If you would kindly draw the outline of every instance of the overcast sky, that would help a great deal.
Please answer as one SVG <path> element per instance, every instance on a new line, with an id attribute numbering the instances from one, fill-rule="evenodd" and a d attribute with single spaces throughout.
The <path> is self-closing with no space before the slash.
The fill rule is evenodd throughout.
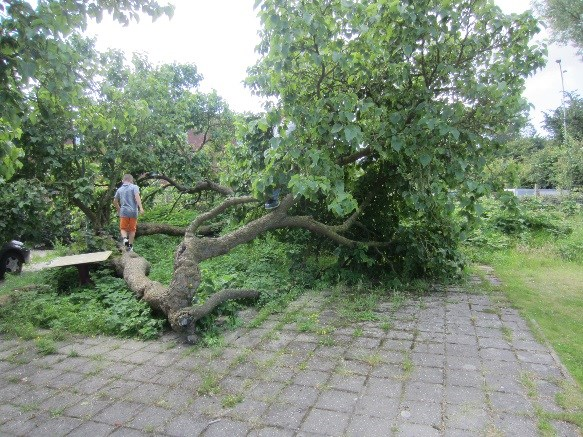
<path id="1" fill-rule="evenodd" d="M 176 7 L 174 17 L 170 20 L 162 18 L 153 23 L 147 17 L 138 24 L 133 23 L 126 28 L 105 19 L 101 24 L 90 26 L 88 33 L 97 36 L 99 49 L 118 48 L 128 52 L 145 52 L 153 63 L 166 63 L 175 62 L 196 64 L 204 79 L 201 88 L 206 92 L 215 89 L 228 103 L 231 108 L 237 111 L 261 111 L 261 103 L 242 85 L 248 67 L 256 61 L 255 47 L 260 40 L 257 34 L 260 24 L 253 8 L 254 0 L 172 0 Z M 565 91 L 583 93 L 583 63 L 576 55 L 574 48 L 550 45 L 547 66 L 528 80 L 524 96 L 536 107 L 531 112 L 531 121 L 540 132 L 543 114 L 561 105 L 561 79 L 559 65 L 555 61 L 561 58 Z M 522 12 L 529 8 L 529 0 L 495 0 L 505 13 Z"/>

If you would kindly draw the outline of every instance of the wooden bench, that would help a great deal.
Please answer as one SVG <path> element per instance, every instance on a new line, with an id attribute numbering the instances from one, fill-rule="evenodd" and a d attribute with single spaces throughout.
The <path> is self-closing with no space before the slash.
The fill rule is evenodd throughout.
<path id="1" fill-rule="evenodd" d="M 78 269 L 80 284 L 85 285 L 91 283 L 89 275 L 89 265 L 95 263 L 107 260 L 112 253 L 112 251 L 104 251 L 102 252 L 98 252 L 76 255 L 59 257 L 47 263 L 45 267 L 48 268 L 70 266 L 74 266 Z"/>

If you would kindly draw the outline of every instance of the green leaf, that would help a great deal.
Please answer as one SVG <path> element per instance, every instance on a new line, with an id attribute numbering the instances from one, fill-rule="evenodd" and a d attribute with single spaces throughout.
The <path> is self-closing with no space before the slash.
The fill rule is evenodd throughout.
<path id="1" fill-rule="evenodd" d="M 357 125 L 349 125 L 344 128 L 345 136 L 345 137 L 348 142 L 352 142 L 355 139 L 360 137 L 362 133 L 360 127 Z"/>
<path id="2" fill-rule="evenodd" d="M 419 160 L 423 167 L 427 167 L 431 161 L 432 159 L 432 157 L 430 155 L 426 154 L 422 154 L 419 158 Z"/>

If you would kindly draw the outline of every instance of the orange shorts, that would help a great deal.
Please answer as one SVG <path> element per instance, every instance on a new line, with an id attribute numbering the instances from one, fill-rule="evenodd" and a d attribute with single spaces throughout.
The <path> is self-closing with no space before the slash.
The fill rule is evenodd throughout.
<path id="1" fill-rule="evenodd" d="M 124 231 L 135 233 L 137 228 L 137 218 L 124 217 L 120 217 L 120 230 L 126 230 Z"/>

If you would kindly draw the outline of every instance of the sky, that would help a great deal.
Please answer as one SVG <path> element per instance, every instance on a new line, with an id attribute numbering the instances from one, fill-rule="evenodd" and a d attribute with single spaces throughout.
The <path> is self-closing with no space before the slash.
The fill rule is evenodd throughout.
<path id="1" fill-rule="evenodd" d="M 176 6 L 173 19 L 162 17 L 153 23 L 149 17 L 145 17 L 138 23 L 133 23 L 125 27 L 105 18 L 101 23 L 90 25 L 87 34 L 97 37 L 97 47 L 102 50 L 109 48 L 121 49 L 129 54 L 136 52 L 146 53 L 152 63 L 194 63 L 204 77 L 200 90 L 207 93 L 214 89 L 226 100 L 232 109 L 239 112 L 248 111 L 258 112 L 262 110 L 261 101 L 247 90 L 242 83 L 246 76 L 246 69 L 258 60 L 254 49 L 259 42 L 258 34 L 260 23 L 253 8 L 255 0 L 169 0 Z M 540 134 L 546 134 L 542 129 L 543 113 L 560 107 L 562 93 L 561 74 L 563 70 L 564 91 L 583 93 L 583 63 L 574 48 L 551 44 L 548 48 L 547 66 L 528 79 L 524 96 L 535 107 L 530 111 L 531 122 Z M 529 0 L 495 0 L 505 13 L 520 13 L 530 7 Z M 561 62 L 559 69 L 558 58 Z"/>

